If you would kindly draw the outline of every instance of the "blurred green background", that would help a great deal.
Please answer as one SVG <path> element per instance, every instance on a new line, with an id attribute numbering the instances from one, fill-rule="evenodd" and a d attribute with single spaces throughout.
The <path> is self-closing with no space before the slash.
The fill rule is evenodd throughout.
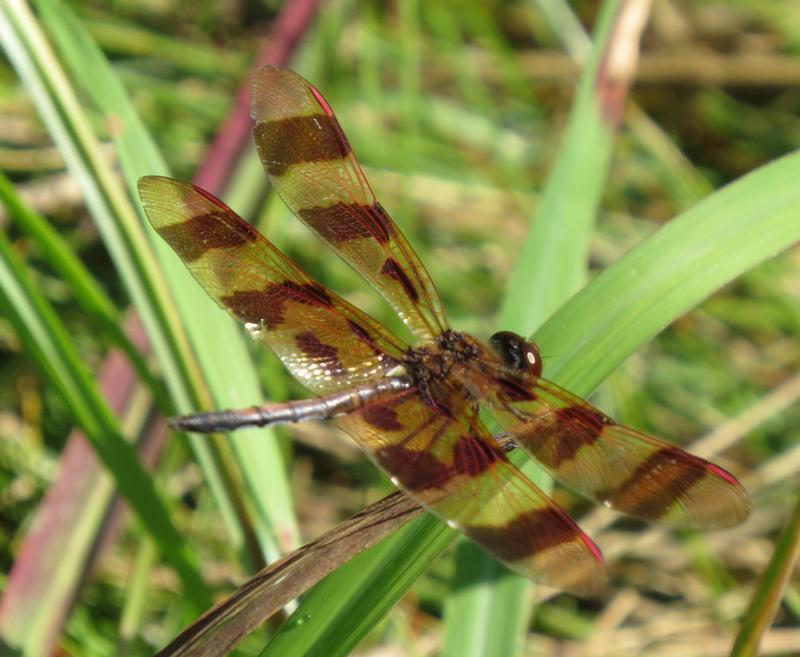
<path id="1" fill-rule="evenodd" d="M 149 655 L 165 645 L 214 598 L 234 590 L 260 563 L 315 537 L 392 489 L 351 443 L 323 425 L 291 427 L 257 439 L 272 450 L 252 452 L 254 440 L 186 440 L 158 429 L 157 417 L 226 397 L 259 401 L 255 373 L 269 399 L 304 396 L 271 355 L 245 340 L 219 349 L 217 364 L 192 365 L 192 348 L 215 309 L 181 296 L 149 319 L 139 302 L 160 292 L 133 292 L 126 269 L 148 271 L 150 260 L 124 265 L 97 208 L 117 218 L 128 198 L 103 191 L 87 203 L 87 177 L 120 191 L 136 169 L 163 165 L 144 143 L 123 143 L 134 110 L 176 178 L 191 179 L 208 158 L 208 146 L 232 110 L 235 97 L 277 17 L 302 2 L 32 2 L 77 93 L 79 120 L 59 138 L 39 98 L 58 97 L 59 81 L 36 90 L 37 73 L 22 73 L 9 30 L 25 31 L 16 2 L 2 0 L 4 59 L 0 61 L 0 167 L 5 177 L 0 224 L 22 273 L 2 278 L 7 295 L 0 306 L 0 550 L 5 594 L 0 610 L 0 649 L 15 654 L 109 655 Z M 456 565 L 474 558 L 463 540 L 445 551 L 384 616 L 361 628 L 354 612 L 340 630 L 353 638 L 359 655 L 725 655 L 795 501 L 800 465 L 800 249 L 794 244 L 731 282 L 675 321 L 616 370 L 591 399 L 617 419 L 686 447 L 701 439 L 701 451 L 738 474 L 752 494 L 753 516 L 742 527 L 715 533 L 666 532 L 595 512 L 577 497 L 557 488 L 555 498 L 579 517 L 608 557 L 613 589 L 603 601 L 583 601 L 511 584 L 507 599 L 496 592 L 511 580 L 499 569 L 488 570 L 476 599 Z M 359 2 L 333 0 L 318 7 L 288 62 L 321 90 L 335 110 L 375 190 L 426 263 L 454 326 L 485 339 L 524 302 L 506 291 L 553 165 L 562 154 L 580 68 L 603 8 L 596 2 Z M 800 140 L 800 5 L 793 1 L 655 1 L 643 36 L 641 60 L 602 184 L 588 251 L 589 279 L 716 190 L 796 149 Z M 392 312 L 271 196 L 249 144 L 216 191 L 315 277 L 398 331 Z M 127 326 L 132 302 L 150 325 L 189 325 L 188 334 L 158 342 L 136 372 L 113 370 L 105 394 L 125 398 L 125 411 L 87 428 L 67 391 L 83 387 L 77 365 L 97 379 L 122 340 L 112 327 Z M 25 287 L 14 302 L 11 280 L 27 280 L 55 314 L 76 361 L 64 359 L 64 375 L 48 369 L 35 319 L 19 319 Z M 774 628 L 762 643 L 763 654 L 800 655 L 800 581 L 795 575 L 779 605 Z M 122 452 L 101 442 L 115 432 L 149 448 L 155 471 L 125 479 Z M 77 423 L 124 476 L 102 477 L 68 447 Z M 92 39 L 129 95 L 131 115 L 119 111 L 117 90 L 102 78 Z M 150 521 L 135 520 L 110 506 L 115 487 L 137 498 Z M 45 217 L 55 237 L 24 223 L 11 197 Z M 299 643 L 279 654 L 337 654 L 350 646 Z M 100 138 L 96 151 L 68 152 L 64 144 L 81 136 L 80 124 Z M 241 654 L 258 654 L 277 628 L 277 621 L 244 642 Z M 57 248 L 66 248 L 84 269 L 70 278 Z M 10 574 L 45 587 L 8 588 Z M 134 229 L 123 248 L 140 252 Z M 545 367 L 562 356 L 544 347 Z M 785 230 L 800 225 L 796 205 Z M 188 596 L 195 572 L 204 582 Z M 291 632 L 304 632 L 302 615 Z M 165 353 L 189 355 L 167 362 Z"/>

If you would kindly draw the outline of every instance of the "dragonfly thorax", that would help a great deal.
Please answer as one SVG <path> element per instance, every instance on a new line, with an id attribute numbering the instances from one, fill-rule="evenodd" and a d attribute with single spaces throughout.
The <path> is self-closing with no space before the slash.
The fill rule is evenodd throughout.
<path id="1" fill-rule="evenodd" d="M 454 371 L 478 358 L 483 351 L 479 342 L 467 334 L 454 331 L 448 329 L 440 334 L 434 342 L 428 343 L 409 349 L 404 363 L 406 371 L 415 385 L 418 385 L 424 399 L 432 402 L 437 384 L 449 379 Z"/>

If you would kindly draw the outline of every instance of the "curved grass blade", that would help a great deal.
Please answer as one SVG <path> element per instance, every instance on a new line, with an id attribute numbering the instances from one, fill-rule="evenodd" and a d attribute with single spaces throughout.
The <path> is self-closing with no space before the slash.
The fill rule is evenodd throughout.
<path id="1" fill-rule="evenodd" d="M 798 151 L 761 167 L 716 192 L 669 222 L 649 238 L 627 253 L 576 295 L 535 333 L 543 353 L 555 355 L 552 361 L 545 361 L 546 374 L 567 388 L 591 390 L 630 354 L 651 339 L 671 322 L 733 279 L 800 240 L 800 191 L 795 183 L 800 172 L 800 155 Z"/>
<path id="2" fill-rule="evenodd" d="M 156 657 L 221 657 L 229 652 L 240 639 L 300 595 L 334 569 L 423 513 L 423 509 L 401 493 L 397 492 L 368 507 L 350 519 L 341 523 L 318 538 L 268 566 L 251 578 L 233 594 L 202 616 L 158 653 Z"/>
<path id="3" fill-rule="evenodd" d="M 118 451 L 107 447 L 119 434 L 115 419 L 98 395 L 91 379 L 83 370 L 83 365 L 69 341 L 67 334 L 63 332 L 58 348 L 49 344 L 51 336 L 43 331 L 42 316 L 44 306 L 29 307 L 35 296 L 10 298 L 12 293 L 19 293 L 20 281 L 24 280 L 24 271 L 7 263 L 7 274 L 15 284 L 4 291 L 14 312 L 19 315 L 19 327 L 26 332 L 27 344 L 45 371 L 72 403 L 73 410 L 102 459 L 114 474 L 121 492 L 126 496 L 143 523 L 180 575 L 192 603 L 203 605 L 209 596 L 190 551 L 174 527 L 165 508 L 156 495 L 140 464 L 132 474 L 125 471 L 126 458 L 132 464 L 138 462 L 130 445 L 121 440 L 123 446 Z M 53 101 L 59 90 L 47 83 L 66 84 L 46 77 L 43 72 L 54 73 L 60 70 L 55 60 L 44 63 L 36 57 L 50 53 L 42 35 L 26 7 L 17 1 L 0 4 L 0 40 L 8 56 L 28 85 L 30 91 L 69 157 L 81 162 L 85 156 L 96 165 L 102 160 L 95 141 L 88 138 L 94 149 L 92 153 L 80 150 L 81 139 L 89 135 L 87 122 L 65 123 L 63 113 L 69 113 L 69 109 Z M 111 199 L 92 194 L 90 201 L 100 206 Z M 60 368 L 54 368 L 48 363 L 53 359 L 65 359 Z M 26 328 L 29 321 L 36 325 L 38 333 L 29 333 Z M 80 368 L 79 373 L 70 375 L 69 370 L 73 363 Z M 77 172 L 81 179 L 85 179 L 88 171 L 81 167 Z M 64 376 L 77 376 L 77 380 L 66 385 Z M 109 179 L 110 173 L 106 172 L 102 178 Z M 27 318 L 19 314 L 24 308 Z M 72 110 L 78 105 L 73 99 Z M 47 325 L 56 326 L 48 320 Z"/>
<path id="4" fill-rule="evenodd" d="M 299 655 L 319 657 L 348 654 L 362 637 L 375 626 L 388 610 L 413 584 L 422 572 L 452 541 L 458 534 L 429 514 L 425 514 L 374 547 L 360 554 L 342 567 L 329 575 L 308 593 L 301 604 L 261 653 L 259 657 L 273 657 L 277 655 Z"/>

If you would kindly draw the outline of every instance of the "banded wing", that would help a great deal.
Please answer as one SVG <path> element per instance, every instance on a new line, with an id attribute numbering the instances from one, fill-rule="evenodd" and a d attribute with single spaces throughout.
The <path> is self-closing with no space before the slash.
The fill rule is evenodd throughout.
<path id="1" fill-rule="evenodd" d="M 448 413 L 425 405 L 415 389 L 408 389 L 394 398 L 336 420 L 337 425 L 349 433 L 381 468 L 413 499 L 463 533 L 517 572 L 552 586 L 584 595 L 596 594 L 604 586 L 606 576 L 600 551 L 567 514 L 551 500 L 514 466 L 478 418 L 453 403 Z"/>
<path id="2" fill-rule="evenodd" d="M 296 216 L 310 228 L 373 286 L 390 304 L 413 333 L 420 338 L 433 338 L 447 328 L 447 322 L 435 287 L 423 265 L 393 221 L 375 198 L 362 170 L 332 110 L 318 90 L 303 78 L 291 70 L 266 66 L 258 70 L 253 85 L 251 113 L 256 122 L 254 133 L 256 146 L 267 174 L 279 195 Z"/>
<path id="3" fill-rule="evenodd" d="M 294 376 L 309 389 L 321 394 L 383 378 L 402 355 L 406 345 L 367 315 L 311 279 L 249 224 L 218 199 L 194 185 L 164 177 L 148 176 L 139 180 L 139 192 L 147 217 L 156 230 L 175 251 L 212 299 L 237 319 L 244 322 L 253 335 L 271 347 Z"/>
<path id="4" fill-rule="evenodd" d="M 698 528 L 723 527 L 738 524 L 749 514 L 749 502 L 746 493 L 734 476 L 718 466 L 653 437 L 619 424 L 583 400 L 541 377 L 534 385 L 508 375 L 500 379 L 496 396 L 489 401 L 492 414 L 513 438 L 568 487 L 611 508 L 645 520 Z"/>

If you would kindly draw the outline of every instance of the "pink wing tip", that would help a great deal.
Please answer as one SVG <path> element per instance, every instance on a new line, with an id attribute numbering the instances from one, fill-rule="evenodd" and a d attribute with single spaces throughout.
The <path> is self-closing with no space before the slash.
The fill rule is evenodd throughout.
<path id="1" fill-rule="evenodd" d="M 209 192 L 198 186 L 192 185 L 193 188 L 202 196 L 215 205 L 216 205 L 226 211 L 232 211 L 226 204 Z"/>
<path id="2" fill-rule="evenodd" d="M 308 82 L 310 90 L 324 111 L 327 115 L 333 117 L 334 113 L 332 109 L 320 92 L 312 85 Z"/>
<path id="3" fill-rule="evenodd" d="M 592 554 L 597 561 L 601 563 L 605 560 L 600 549 L 586 534 L 582 533 L 581 532 L 580 537 L 584 544 Z"/>
<path id="4" fill-rule="evenodd" d="M 724 469 L 718 466 L 713 463 L 708 463 L 708 469 L 724 480 L 733 485 L 738 487 L 740 485 L 737 479 L 731 474 Z"/>

